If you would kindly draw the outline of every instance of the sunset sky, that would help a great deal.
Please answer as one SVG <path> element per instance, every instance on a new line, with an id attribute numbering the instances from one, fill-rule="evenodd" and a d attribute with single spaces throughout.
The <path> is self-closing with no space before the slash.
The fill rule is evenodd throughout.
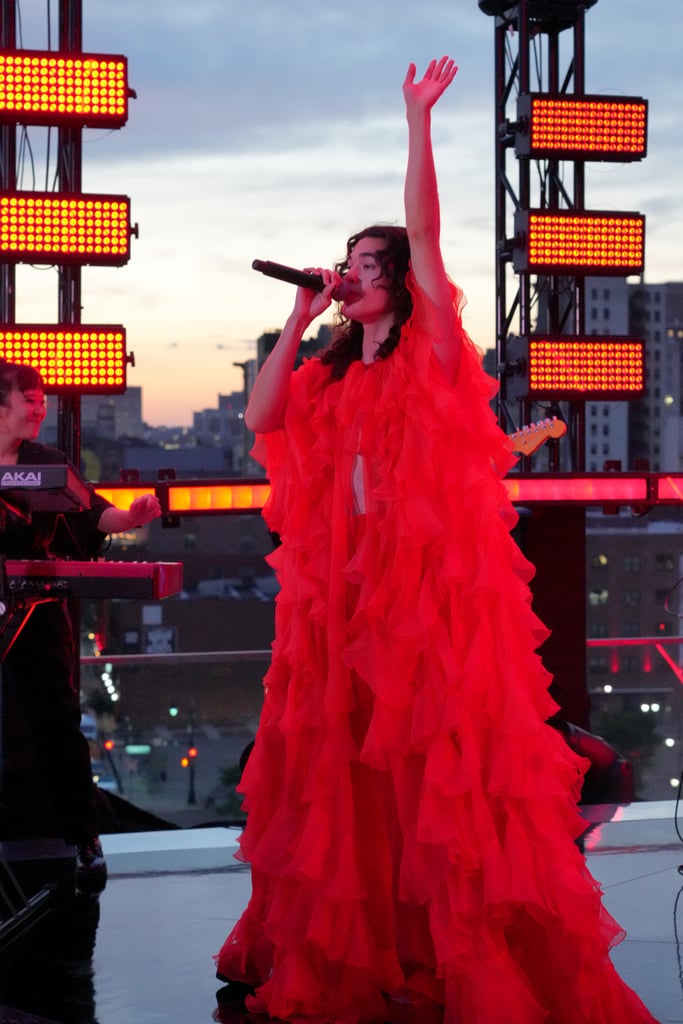
<path id="1" fill-rule="evenodd" d="M 469 297 L 465 326 L 483 348 L 493 345 L 495 326 L 494 284 L 493 81 L 494 20 L 480 11 L 476 0 L 350 0 L 336 7 L 304 0 L 84 0 L 83 50 L 127 55 L 130 85 L 136 92 L 127 126 L 116 132 L 87 130 L 84 134 L 83 190 L 127 194 L 139 231 L 128 266 L 83 270 L 83 321 L 125 324 L 136 365 L 128 371 L 129 384 L 143 386 L 143 417 L 153 425 L 189 425 L 193 411 L 216 406 L 218 394 L 241 388 L 241 372 L 231 364 L 253 357 L 258 335 L 282 325 L 293 300 L 293 288 L 251 271 L 254 257 L 298 266 L 331 264 L 343 254 L 346 237 L 371 221 L 403 223 L 402 190 L 406 137 L 401 86 L 407 65 L 413 59 L 421 72 L 432 55 L 451 54 L 459 65 L 459 76 L 434 113 L 434 135 L 442 205 L 442 243 L 448 270 Z M 586 207 L 640 211 L 647 216 L 646 281 L 683 280 L 680 250 L 683 221 L 681 117 L 683 6 L 678 0 L 600 0 L 586 14 L 586 91 L 644 97 L 650 101 L 649 155 L 641 164 L 587 166 Z M 17 321 L 55 321 L 57 314 L 57 278 L 54 269 L 18 268 Z M 45 2 L 21 0 L 21 46 L 42 49 L 57 38 L 56 20 L 48 30 Z M 43 189 L 46 172 L 39 130 L 30 130 L 35 140 L 35 185 L 26 169 L 21 187 Z"/>

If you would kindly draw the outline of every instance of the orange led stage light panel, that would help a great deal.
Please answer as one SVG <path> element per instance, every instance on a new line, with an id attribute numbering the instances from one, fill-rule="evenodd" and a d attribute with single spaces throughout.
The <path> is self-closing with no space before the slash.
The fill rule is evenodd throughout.
<path id="1" fill-rule="evenodd" d="M 72 263 L 95 265 L 120 266 L 128 262 L 130 255 L 130 200 L 127 196 L 109 195 L 1 191 L 0 196 L 0 261 L 7 262 L 47 264 Z"/>
<path id="2" fill-rule="evenodd" d="M 245 512 L 257 510 L 263 507 L 270 493 L 270 485 L 264 482 L 232 481 L 219 482 L 218 481 L 190 485 L 176 482 L 169 485 L 168 492 L 169 513 L 174 514 L 210 514 L 232 512 Z"/>
<path id="3" fill-rule="evenodd" d="M 270 494 L 270 485 L 267 481 L 242 479 L 195 482 L 173 480 L 155 484 L 143 483 L 110 483 L 97 486 L 97 492 L 119 508 L 128 508 L 134 497 L 144 493 L 156 493 L 169 515 L 205 516 L 230 513 L 242 514 L 261 511 Z"/>
<path id="4" fill-rule="evenodd" d="M 511 501 L 516 504 L 537 504 L 590 505 L 612 506 L 627 505 L 644 506 L 652 502 L 649 474 L 640 475 L 611 473 L 607 474 L 566 474 L 558 473 L 549 475 L 535 474 L 528 475 L 510 474 L 505 478 L 504 483 Z"/>
<path id="5" fill-rule="evenodd" d="M 659 504 L 683 504 L 683 475 L 679 474 L 662 474 L 657 479 L 657 499 Z"/>
<path id="6" fill-rule="evenodd" d="M 533 335 L 526 339 L 521 339 L 516 343 L 519 348 L 526 382 L 526 397 L 531 399 L 602 400 L 620 400 L 641 398 L 645 388 L 645 339 L 617 336 L 553 336 Z"/>
<path id="7" fill-rule="evenodd" d="M 0 123 L 38 124 L 47 126 L 72 124 L 87 127 L 121 128 L 127 121 L 129 96 L 127 60 L 122 56 L 91 54 L 76 54 L 21 49 L 0 52 Z"/>
<path id="8" fill-rule="evenodd" d="M 103 483 L 95 486 L 95 492 L 116 507 L 123 510 L 127 510 L 135 499 L 143 496 L 156 494 L 156 485 L 152 483 L 135 485 L 115 482 L 116 483 Z"/>
<path id="9" fill-rule="evenodd" d="M 623 162 L 643 159 L 646 155 L 648 107 L 647 101 L 637 98 L 599 96 L 595 95 L 573 96 L 550 94 L 524 94 L 518 100 L 515 151 L 517 156 Z"/>
<path id="10" fill-rule="evenodd" d="M 33 366 L 43 377 L 46 393 L 114 394 L 123 393 L 126 388 L 126 370 L 128 359 L 126 352 L 126 333 L 123 327 L 115 325 L 61 325 L 16 324 L 0 326 L 0 357 L 9 361 Z"/>
<path id="11" fill-rule="evenodd" d="M 609 506 L 624 505 L 646 506 L 658 500 L 652 473 L 624 474 L 611 472 L 586 474 L 558 473 L 509 474 L 503 481 L 511 501 L 517 504 L 548 504 Z M 270 486 L 267 480 L 243 480 L 228 481 L 179 481 L 122 483 L 102 482 L 96 485 L 96 492 L 119 508 L 128 508 L 134 499 L 144 494 L 156 494 L 162 503 L 167 502 L 169 513 L 174 516 L 221 515 L 226 513 L 247 514 L 260 512 L 270 495 Z"/>
<path id="12" fill-rule="evenodd" d="M 601 276 L 626 276 L 643 273 L 644 264 L 645 217 L 638 213 L 623 213 L 592 211 L 563 211 L 529 210 L 516 212 L 514 220 L 515 237 L 512 252 L 513 269 L 517 272 Z"/>

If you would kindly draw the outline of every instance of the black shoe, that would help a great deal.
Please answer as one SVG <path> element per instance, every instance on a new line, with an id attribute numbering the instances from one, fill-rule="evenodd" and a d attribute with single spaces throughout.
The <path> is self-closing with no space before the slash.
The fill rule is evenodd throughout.
<path id="1" fill-rule="evenodd" d="M 81 893 L 94 894 L 102 892 L 106 886 L 107 876 L 107 867 L 100 840 L 97 836 L 85 843 L 79 844 L 77 848 L 76 875 L 76 886 Z"/>
<path id="2" fill-rule="evenodd" d="M 255 990 L 254 986 L 238 981 L 230 981 L 217 974 L 217 978 L 223 981 L 227 981 L 227 984 L 216 992 L 216 998 L 218 1003 L 230 1003 L 234 1005 L 238 1005 L 244 1008 L 244 1002 L 246 997 L 254 994 Z"/>

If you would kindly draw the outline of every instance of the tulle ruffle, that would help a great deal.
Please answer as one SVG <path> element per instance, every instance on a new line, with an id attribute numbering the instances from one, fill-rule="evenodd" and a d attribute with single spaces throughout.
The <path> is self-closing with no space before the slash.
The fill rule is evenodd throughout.
<path id="1" fill-rule="evenodd" d="M 239 855 L 253 866 L 253 899 L 217 957 L 218 975 L 257 986 L 252 1008 L 287 1021 L 363 1024 L 385 1020 L 384 996 L 412 983 L 444 1004 L 446 1024 L 626 1024 L 654 1020 L 616 974 L 607 954 L 624 933 L 601 905 L 601 894 L 574 841 L 583 829 L 576 807 L 584 764 L 545 721 L 556 711 L 536 649 L 548 633 L 532 611 L 528 583 L 533 571 L 508 534 L 516 519 L 501 480 L 514 460 L 488 406 L 494 383 L 481 371 L 479 355 L 461 328 L 462 359 L 456 385 L 447 385 L 432 354 L 431 340 L 409 323 L 397 350 L 384 362 L 353 364 L 341 382 L 330 382 L 328 369 L 313 359 L 293 376 L 285 430 L 258 440 L 273 487 L 265 518 L 283 542 L 270 559 L 280 579 L 275 638 L 259 732 L 242 784 L 248 820 Z M 355 516 L 351 480 L 356 455 L 364 457 L 366 513 Z"/>

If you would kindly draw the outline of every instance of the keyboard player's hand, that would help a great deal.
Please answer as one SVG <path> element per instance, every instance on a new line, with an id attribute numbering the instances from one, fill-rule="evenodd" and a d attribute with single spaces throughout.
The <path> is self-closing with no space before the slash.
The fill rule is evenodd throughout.
<path id="1" fill-rule="evenodd" d="M 141 526 L 161 516 L 161 508 L 160 503 L 156 495 L 150 494 L 145 494 L 134 499 L 128 511 L 131 526 L 136 527 Z"/>

